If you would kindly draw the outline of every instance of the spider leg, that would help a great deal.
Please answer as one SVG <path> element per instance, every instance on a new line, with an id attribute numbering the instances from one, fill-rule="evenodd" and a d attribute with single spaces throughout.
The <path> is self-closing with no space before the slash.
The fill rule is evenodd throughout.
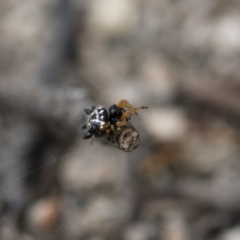
<path id="1" fill-rule="evenodd" d="M 136 107 L 138 108 L 132 108 L 127 111 L 123 113 L 120 119 L 120 121 L 123 121 L 127 119 L 127 118 L 131 118 L 129 117 L 134 113 L 135 114 L 138 110 L 143 109 L 148 107 L 143 107 L 145 108 L 141 107 Z"/>
<path id="2" fill-rule="evenodd" d="M 105 133 L 107 137 L 107 140 L 110 141 L 111 140 L 110 135 L 113 130 L 111 126 L 110 126 L 106 129 Z"/>
<path id="3" fill-rule="evenodd" d="M 122 101 L 121 99 L 117 106 L 121 108 L 133 108 L 133 107 L 127 100 L 123 99 Z"/>
<path id="4" fill-rule="evenodd" d="M 125 126 L 130 124 L 130 122 L 126 121 L 118 121 L 120 122 L 116 122 L 116 126 L 120 127 Z"/>
<path id="5" fill-rule="evenodd" d="M 95 109 L 94 105 L 93 107 L 92 105 L 92 109 L 84 109 L 85 113 L 88 115 L 90 115 Z"/>
<path id="6" fill-rule="evenodd" d="M 130 111 L 135 114 L 137 115 L 137 111 L 140 109 L 144 109 L 148 108 L 147 106 L 135 107 L 134 107 L 126 100 L 125 99 L 121 100 L 118 104 L 118 107 L 123 108 L 128 108 L 128 111 Z M 132 114 L 129 114 L 126 116 L 130 115 Z M 126 118 L 125 116 L 124 118 Z"/>
<path id="7" fill-rule="evenodd" d="M 130 108 L 130 109 L 134 107 L 127 101 L 128 100 L 123 99 L 119 101 L 121 102 L 118 103 L 118 107 L 123 108 Z M 136 115 L 137 115 L 136 111 L 135 114 Z"/>

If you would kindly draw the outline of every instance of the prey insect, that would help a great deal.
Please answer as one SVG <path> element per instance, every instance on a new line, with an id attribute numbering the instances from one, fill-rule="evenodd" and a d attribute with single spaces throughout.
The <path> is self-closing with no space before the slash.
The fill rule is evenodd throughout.
<path id="1" fill-rule="evenodd" d="M 108 112 L 104 107 L 100 106 L 96 108 L 92 106 L 92 109 L 85 109 L 87 116 L 87 120 L 82 129 L 88 129 L 83 138 L 84 139 L 95 138 L 99 137 L 106 136 L 108 140 L 116 145 L 120 149 L 127 152 L 133 151 L 138 146 L 139 138 L 139 134 L 133 126 L 130 121 L 132 114 L 137 114 L 137 110 L 149 108 L 145 106 L 138 107 L 134 107 L 126 100 L 121 100 L 118 105 L 114 104 L 110 107 Z"/>

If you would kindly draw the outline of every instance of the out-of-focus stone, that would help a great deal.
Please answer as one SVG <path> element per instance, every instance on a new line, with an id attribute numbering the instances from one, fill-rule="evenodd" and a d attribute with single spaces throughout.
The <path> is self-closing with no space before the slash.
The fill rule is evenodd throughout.
<path id="1" fill-rule="evenodd" d="M 215 25 L 215 29 L 214 33 L 210 33 L 213 35 L 211 35 L 213 43 L 212 44 L 214 48 L 215 46 L 215 51 L 218 52 L 225 54 L 230 55 L 234 54 L 236 51 L 240 51 L 240 28 L 239 30 L 240 18 L 239 13 L 237 10 L 234 14 L 233 12 L 227 14 L 220 19 L 219 20 Z"/>
<path id="2" fill-rule="evenodd" d="M 105 238 L 99 236 L 95 236 L 93 237 L 88 239 L 91 240 L 105 240 Z"/>
<path id="3" fill-rule="evenodd" d="M 90 0 L 89 3 L 89 7 L 88 20 L 87 22 L 89 31 L 96 36 L 109 37 L 117 36 L 126 33 L 130 27 L 133 23 L 135 12 L 135 1 L 121 0 Z"/>
<path id="4" fill-rule="evenodd" d="M 165 216 L 163 222 L 164 222 L 163 233 L 163 239 L 166 240 L 186 240 L 190 239 L 189 231 L 187 229 L 187 225 L 186 221 L 181 213 L 176 211 L 172 211 L 170 210 L 169 212 L 165 212 Z"/>
<path id="5" fill-rule="evenodd" d="M 229 229 L 224 232 L 223 233 L 219 238 L 219 240 L 239 240 L 240 238 L 240 228 L 239 226 L 231 229 Z"/>
<path id="6" fill-rule="evenodd" d="M 60 204 L 58 199 L 54 198 L 46 198 L 37 201 L 28 209 L 27 216 L 27 222 L 30 227 L 38 231 L 48 231 L 53 229 L 57 224 L 60 217 Z"/>
<path id="7" fill-rule="evenodd" d="M 160 56 L 155 56 L 151 54 L 150 56 L 145 56 L 139 68 L 140 73 L 139 74 L 140 78 L 142 79 L 141 83 L 143 88 L 145 92 L 151 92 L 151 99 L 154 99 L 157 103 L 157 101 L 162 99 L 166 101 L 172 97 L 175 91 L 175 84 L 172 77 L 171 70 L 169 65 L 164 59 L 159 57 Z"/>
<path id="8" fill-rule="evenodd" d="M 165 199 L 150 200 L 143 205 L 141 215 L 142 218 L 155 219 L 163 218 L 163 215 L 165 219 L 166 218 L 166 214 L 174 212 L 185 219 L 186 221 L 185 217 L 187 214 L 187 216 L 195 214 L 196 208 L 197 210 L 195 203 L 194 205 L 194 201 L 167 198 Z"/>
<path id="9" fill-rule="evenodd" d="M 141 221 L 143 222 L 138 222 L 134 224 L 131 224 L 126 230 L 124 234 L 124 239 L 127 240 L 142 240 L 157 239 L 158 237 L 158 232 L 159 232 L 157 224 L 153 222 L 147 221 Z"/>
<path id="10" fill-rule="evenodd" d="M 125 153 L 112 146 L 101 144 L 97 138 L 91 146 L 90 141 L 82 141 L 78 143 L 79 147 L 77 151 L 70 156 L 69 159 L 62 164 L 61 169 L 59 174 L 61 182 L 65 189 L 75 192 L 79 192 L 85 190 L 89 190 L 100 187 L 107 187 L 113 190 L 119 187 L 129 186 L 128 182 L 129 180 L 129 175 L 128 164 Z"/>
<path id="11" fill-rule="evenodd" d="M 92 227 L 99 230 L 106 228 L 107 229 L 124 222 L 130 218 L 132 212 L 131 209 L 131 204 L 129 204 L 129 202 L 124 199 L 112 199 L 105 197 L 99 197 L 95 199 L 86 207 L 87 208 L 83 211 L 82 224 L 82 225 L 86 227 L 87 228 L 92 228 Z"/>
<path id="12" fill-rule="evenodd" d="M 0 52 L 2 57 L 1 62 L 4 67 L 4 71 L 11 80 L 15 78 L 22 82 L 24 78 L 24 82 L 30 77 L 31 79 L 28 84 L 32 84 L 32 78 L 35 78 L 35 72 L 45 45 L 51 37 L 51 31 L 52 31 L 50 18 L 46 10 L 53 8 L 56 3 L 56 0 L 46 1 L 47 0 L 33 2 L 28 0 L 23 2 L 13 1 L 5 3 L 5 4 L 1 2 L 0 30 L 1 34 L 0 45 Z"/>
<path id="13" fill-rule="evenodd" d="M 179 109 L 175 108 L 152 108 L 150 107 L 147 111 L 149 112 L 145 115 L 141 115 L 141 117 L 145 126 L 145 127 L 151 136 L 155 139 L 161 141 L 176 141 L 181 140 L 186 132 L 187 128 L 187 121 L 183 111 Z"/>
<path id="14" fill-rule="evenodd" d="M 18 231 L 16 227 L 15 226 L 15 222 L 12 221 L 12 219 L 8 219 L 4 217 L 1 219 L 0 234 L 0 239 L 3 240 L 13 240 L 17 239 L 26 240 L 35 240 L 35 238 L 29 234 Z"/>
<path id="15" fill-rule="evenodd" d="M 207 180 L 203 178 L 204 179 L 196 179 L 189 177 L 184 178 L 177 181 L 176 186 L 179 192 L 180 192 L 186 196 L 196 199 L 200 202 L 207 203 L 218 207 L 222 209 L 239 210 L 239 206 L 240 198 L 239 194 L 240 190 L 240 179 L 239 172 L 240 166 L 236 164 L 230 168 L 225 168 L 215 173 L 215 175 L 212 175 L 212 178 Z"/>
<path id="16" fill-rule="evenodd" d="M 91 233 L 106 234 L 115 230 L 119 228 L 123 224 L 127 222 L 131 218 L 132 214 L 132 202 L 127 199 L 123 197 L 116 198 L 112 198 L 104 196 L 98 196 L 91 200 L 86 203 L 88 204 L 81 208 L 73 208 L 69 211 L 67 211 L 64 218 L 67 222 L 63 225 L 66 228 L 67 232 L 71 233 L 71 237 L 81 237 Z"/>
<path id="17" fill-rule="evenodd" d="M 188 143 L 183 145 L 182 152 L 181 162 L 178 163 L 183 167 L 185 171 L 189 171 L 204 174 L 215 173 L 222 169 L 226 168 L 233 163 L 238 161 L 239 147 L 236 141 L 237 137 L 236 131 L 226 124 L 217 120 L 215 123 L 212 119 L 211 125 L 207 130 L 199 132 L 195 132 L 193 131 L 186 135 Z"/>
<path id="18" fill-rule="evenodd" d="M 72 194 L 77 194 L 81 199 L 79 202 L 66 200 L 66 208 L 64 212 L 64 225 L 67 229 L 66 231 L 71 233 L 71 237 L 82 237 L 87 234 L 102 233 L 110 232 L 117 228 L 130 219 L 132 215 L 132 188 L 128 162 L 125 153 L 112 146 L 105 145 L 99 141 L 102 139 L 96 139 L 92 145 L 89 141 L 78 141 L 78 150 L 75 152 L 62 164 L 59 176 L 62 185 L 64 189 Z"/>

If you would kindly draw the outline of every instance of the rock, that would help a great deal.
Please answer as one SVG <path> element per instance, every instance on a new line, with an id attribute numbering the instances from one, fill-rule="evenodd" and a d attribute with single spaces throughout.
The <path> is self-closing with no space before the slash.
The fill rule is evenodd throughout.
<path id="1" fill-rule="evenodd" d="M 89 199 L 84 206 L 80 207 L 81 206 L 74 207 L 65 211 L 64 219 L 67 221 L 63 225 L 67 232 L 71 233 L 71 237 L 82 237 L 91 234 L 108 234 L 116 230 L 124 224 L 129 221 L 132 215 L 132 202 L 127 199 L 123 197 L 116 198 L 104 196 L 98 196 L 93 199 Z M 66 208 L 69 208 L 69 205 L 66 205 Z"/>
<path id="2" fill-rule="evenodd" d="M 79 193 L 86 190 L 93 190 L 94 188 L 98 188 L 107 187 L 113 190 L 119 187 L 122 189 L 128 186 L 129 176 L 128 164 L 125 153 L 112 146 L 101 144 L 97 138 L 91 146 L 90 141 L 85 140 L 78 143 L 79 147 L 77 151 L 72 154 L 62 165 L 60 171 L 60 180 L 64 188 L 68 191 Z"/>
<path id="3" fill-rule="evenodd" d="M 89 235 L 109 233 L 117 229 L 131 219 L 133 208 L 133 200 L 132 196 L 133 192 L 129 169 L 129 164 L 126 153 L 119 150 L 113 146 L 105 145 L 96 139 L 91 146 L 90 141 L 78 141 L 78 149 L 62 164 L 59 175 L 61 184 L 68 193 L 65 197 L 64 203 L 63 226 L 67 232 L 71 233 L 71 237 L 80 238 Z"/>
<path id="4" fill-rule="evenodd" d="M 87 22 L 90 32 L 97 36 L 106 37 L 104 38 L 120 35 L 126 33 L 129 29 L 134 19 L 135 6 L 134 1 L 122 0 L 90 0 L 89 3 L 89 12 Z"/>
<path id="5" fill-rule="evenodd" d="M 124 234 L 124 239 L 127 240 L 142 240 L 157 239 L 159 230 L 157 224 L 153 222 L 149 221 L 143 221 L 132 224 L 126 229 L 126 230 Z"/>
<path id="6" fill-rule="evenodd" d="M 58 221 L 60 217 L 60 203 L 58 199 L 49 197 L 51 198 L 40 199 L 31 206 L 30 207 L 27 212 L 27 222 L 30 227 L 38 231 L 47 231 L 51 230 L 55 227 L 57 226 Z"/>
<path id="7" fill-rule="evenodd" d="M 232 228 L 227 230 L 223 232 L 219 238 L 219 240 L 239 240 L 240 238 L 240 227 L 234 227 L 236 228 Z"/>
<path id="8" fill-rule="evenodd" d="M 145 127 L 149 133 L 155 140 L 164 141 L 176 141 L 181 140 L 186 132 L 187 126 L 187 121 L 183 111 L 179 109 L 175 108 L 152 108 L 150 107 L 147 111 L 149 112 L 145 115 L 141 115 L 141 117 L 145 126 Z"/>
<path id="9" fill-rule="evenodd" d="M 175 92 L 176 83 L 173 81 L 173 77 L 171 71 L 172 71 L 168 63 L 165 59 L 158 56 L 159 55 L 155 56 L 153 54 L 147 55 L 148 54 L 139 57 L 143 58 L 141 62 L 140 61 L 139 72 L 139 77 L 141 80 L 142 89 L 144 89 L 146 95 L 146 92 L 151 92 L 151 100 L 152 98 L 154 102 L 162 101 L 164 103 L 163 104 L 167 102 L 174 96 Z M 158 103 L 161 105 L 161 102 Z"/>
<path id="10" fill-rule="evenodd" d="M 163 232 L 163 239 L 166 240 L 186 240 L 190 239 L 190 235 L 188 229 L 187 223 L 186 220 L 181 212 L 175 211 L 169 211 L 165 213 Z"/>

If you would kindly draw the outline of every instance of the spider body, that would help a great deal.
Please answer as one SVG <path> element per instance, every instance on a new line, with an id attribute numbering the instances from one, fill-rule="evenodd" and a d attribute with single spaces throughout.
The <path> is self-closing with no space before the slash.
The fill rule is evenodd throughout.
<path id="1" fill-rule="evenodd" d="M 131 124 L 130 120 L 132 113 L 137 114 L 136 112 L 140 109 L 144 109 L 148 107 L 139 107 L 135 108 L 126 100 L 121 100 L 118 105 L 114 104 L 109 108 L 109 113 L 104 107 L 100 106 L 96 108 L 92 106 L 92 109 L 85 109 L 87 116 L 88 114 L 86 124 L 82 127 L 88 130 L 82 139 L 94 138 L 98 137 L 107 136 L 108 140 L 116 144 L 116 139 L 123 139 L 123 137 L 120 137 L 121 133 L 123 132 L 127 133 L 126 128 L 127 128 L 136 132 L 138 137 L 138 133 L 135 129 Z M 130 136 L 128 132 L 128 136 L 125 134 L 128 140 L 138 142 L 136 138 L 136 134 L 134 134 L 134 138 Z M 127 151 L 129 150 L 124 150 L 117 142 L 117 146 L 122 150 Z M 131 151 L 137 147 L 137 143 L 133 147 Z M 126 143 L 123 144 L 127 145 Z"/>
<path id="2" fill-rule="evenodd" d="M 120 121 L 122 115 L 125 111 L 124 108 L 121 108 L 114 104 L 109 108 L 109 120 L 110 124 L 116 125 L 115 124 L 119 121 Z"/>
<path id="3" fill-rule="evenodd" d="M 106 109 L 100 106 L 96 108 L 93 107 L 92 110 L 86 109 L 85 110 L 86 114 L 88 115 L 87 119 L 87 123 L 82 127 L 88 130 L 84 136 L 83 140 L 84 139 L 87 139 L 93 137 L 99 137 L 103 136 L 106 130 L 107 127 L 108 129 L 109 122 L 108 117 L 108 113 Z"/>

